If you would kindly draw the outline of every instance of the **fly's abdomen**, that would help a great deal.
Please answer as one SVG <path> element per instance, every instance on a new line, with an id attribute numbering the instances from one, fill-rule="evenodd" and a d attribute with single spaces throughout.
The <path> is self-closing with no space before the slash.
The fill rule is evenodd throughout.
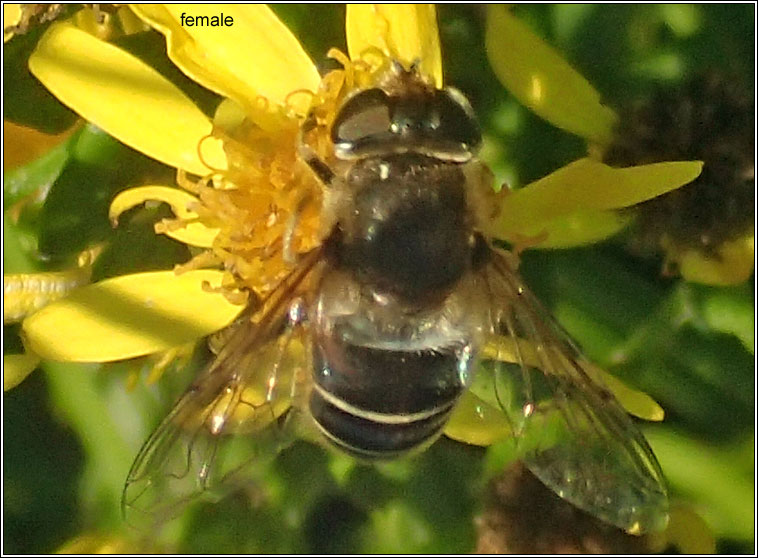
<path id="1" fill-rule="evenodd" d="M 310 411 L 317 424 L 330 441 L 345 451 L 362 458 L 391 458 L 419 447 L 435 439 L 441 432 L 466 384 L 471 356 L 470 348 L 462 344 L 427 349 L 401 350 L 354 345 L 337 336 L 321 339 L 314 351 L 314 386 L 310 401 Z"/>

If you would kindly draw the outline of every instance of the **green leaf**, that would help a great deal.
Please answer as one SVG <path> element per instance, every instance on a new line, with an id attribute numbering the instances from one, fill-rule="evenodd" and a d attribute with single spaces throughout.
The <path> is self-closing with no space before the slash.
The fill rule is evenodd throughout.
<path id="1" fill-rule="evenodd" d="M 66 363 L 44 362 L 42 366 L 56 407 L 67 423 L 76 433 L 87 455 L 87 462 L 82 481 L 83 491 L 90 503 L 98 508 L 103 515 L 98 518 L 99 526 L 119 527 L 122 521 L 119 511 L 120 496 L 133 455 L 124 433 L 116 421 L 116 409 L 125 412 L 124 407 L 106 399 L 98 378 L 97 366 Z M 120 391 L 124 386 L 117 386 Z"/>
<path id="2" fill-rule="evenodd" d="M 115 194 L 140 176 L 153 174 L 173 181 L 173 174 L 165 167 L 130 149 L 93 125 L 88 125 L 80 134 L 71 148 L 71 158 L 53 185 L 42 208 L 39 231 L 39 250 L 48 257 L 59 258 L 76 253 L 93 244 L 111 238 L 113 233 L 108 214 L 109 205 Z"/>
<path id="3" fill-rule="evenodd" d="M 644 431 L 661 464 L 668 481 L 675 493 L 685 498 L 699 510 L 719 538 L 730 538 L 739 540 L 752 541 L 754 536 L 754 476 L 752 467 L 745 471 L 742 461 L 735 461 L 735 452 L 739 453 L 743 446 L 753 446 L 753 438 L 731 445 L 715 446 L 665 428 L 649 428 Z"/>
<path id="4" fill-rule="evenodd" d="M 3 261 L 5 273 L 27 273 L 39 270 L 39 266 L 35 260 L 31 255 L 36 247 L 36 239 L 31 235 L 21 229 L 16 225 L 4 214 L 3 225 Z"/>
<path id="5" fill-rule="evenodd" d="M 738 288 L 719 288 L 707 289 L 703 287 L 704 292 L 701 301 L 701 310 L 703 319 L 709 328 L 713 330 L 731 334 L 736 336 L 740 340 L 747 350 L 754 354 L 755 350 L 755 310 L 752 289 L 754 285 L 749 282 Z"/>
<path id="6" fill-rule="evenodd" d="M 37 373 L 32 375 L 18 387 L 3 395 L 3 450 L 4 454 L 3 477 L 3 544 L 17 552 L 28 554 L 48 554 L 80 528 L 81 510 L 78 496 L 85 456 L 75 434 L 54 407 L 45 374 Z M 33 525 L 33 536 L 29 525 Z"/>
<path id="7" fill-rule="evenodd" d="M 616 360 L 627 376 L 636 378 L 639 386 L 654 397 L 678 419 L 696 430 L 717 438 L 746 430 L 754 409 L 754 374 L 753 357 L 736 337 L 710 329 L 703 317 L 700 293 L 719 290 L 682 283 L 673 289 L 654 311 L 639 326 L 632 336 L 614 352 Z"/>

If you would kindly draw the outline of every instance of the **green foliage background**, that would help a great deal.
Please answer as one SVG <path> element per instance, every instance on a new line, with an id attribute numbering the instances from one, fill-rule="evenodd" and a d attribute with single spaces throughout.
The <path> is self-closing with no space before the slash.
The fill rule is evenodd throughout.
<path id="1" fill-rule="evenodd" d="M 711 524 L 721 552 L 750 552 L 754 544 L 754 280 L 733 288 L 705 287 L 659 276 L 660 260 L 633 257 L 618 240 L 585 249 L 526 253 L 522 267 L 528 282 L 593 360 L 654 397 L 668 412 L 664 424 L 644 427 L 668 477 L 674 499 L 691 505 Z M 476 534 L 472 518 L 478 512 L 485 483 L 484 451 L 443 440 L 418 458 L 376 468 L 364 466 L 302 442 L 279 457 L 267 477 L 273 495 L 266 509 L 252 509 L 249 500 L 238 498 L 193 507 L 171 529 L 163 543 L 181 552 L 468 552 L 474 547 Z M 158 386 L 125 389 L 126 373 L 141 362 L 100 367 L 47 363 L 3 398 L 3 547 L 9 553 L 49 553 L 80 532 L 127 533 L 118 512 L 120 493 L 128 468 L 142 441 L 190 379 L 192 371 L 167 373 Z M 15 224 L 4 215 L 4 264 L 6 273 L 57 268 L 73 261 L 74 255 L 92 242 L 107 241 L 109 247 L 97 263 L 94 280 L 141 270 L 165 269 L 188 258 L 187 247 L 152 233 L 152 223 L 164 214 L 161 208 L 133 212 L 115 231 L 107 221 L 107 206 L 116 192 L 147 179 L 173 181 L 172 172 L 89 126 L 40 159 L 4 174 L 4 207 L 44 184 L 53 184 L 46 199 Z M 673 87 L 703 67 L 730 71 L 750 90 L 754 82 L 754 5 L 535 5 L 515 7 L 517 14 L 565 55 L 613 107 L 658 85 Z M 487 141 L 482 155 L 500 179 L 518 187 L 584 155 L 584 143 L 538 119 L 509 96 L 490 71 L 483 48 L 484 7 L 444 5 L 439 10 L 446 80 L 467 93 L 484 126 Z M 4 118 L 48 131 L 65 130 L 75 119 L 26 72 L 25 63 L 44 25 L 4 45 Z M 326 63 L 325 52 L 331 45 L 344 49 L 344 7 L 284 5 L 275 7 L 319 64 Z M 165 73 L 210 113 L 219 100 L 183 77 L 166 59 L 162 39 L 155 33 L 144 33 L 118 42 Z M 5 327 L 5 347 L 18 346 L 18 327 Z"/>

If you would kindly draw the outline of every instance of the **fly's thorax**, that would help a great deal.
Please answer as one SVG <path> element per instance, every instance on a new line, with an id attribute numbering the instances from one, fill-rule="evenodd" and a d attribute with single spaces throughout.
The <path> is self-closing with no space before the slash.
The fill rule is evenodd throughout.
<path id="1" fill-rule="evenodd" d="M 393 457 L 421 446 L 440 434 L 456 402 L 470 381 L 479 342 L 470 301 L 463 301 L 463 294 L 450 295 L 446 300 L 432 308 L 411 309 L 400 299 L 358 283 L 342 271 L 332 271 L 324 276 L 313 318 L 313 387 L 310 397 L 310 412 L 323 433 L 336 445 L 346 451 L 365 458 Z"/>
<path id="2" fill-rule="evenodd" d="M 439 299 L 448 292 L 470 267 L 473 244 L 472 219 L 468 208 L 465 179 L 462 166 L 415 154 L 404 154 L 363 159 L 351 165 L 345 176 L 345 186 L 350 201 L 338 215 L 333 253 L 336 266 L 356 276 L 360 281 L 412 301 L 430 298 Z"/>

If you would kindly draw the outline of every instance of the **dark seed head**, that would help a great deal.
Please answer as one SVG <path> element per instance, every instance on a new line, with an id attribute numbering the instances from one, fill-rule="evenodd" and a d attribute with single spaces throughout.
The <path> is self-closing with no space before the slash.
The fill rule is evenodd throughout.
<path id="1" fill-rule="evenodd" d="M 662 236 L 666 236 L 679 250 L 695 249 L 708 256 L 714 255 L 721 244 L 745 234 L 753 222 L 755 203 L 754 174 L 754 98 L 740 80 L 727 77 L 713 70 L 696 76 L 677 90 L 658 90 L 648 98 L 635 101 L 621 111 L 615 140 L 604 155 L 605 162 L 617 166 L 636 165 L 671 160 L 700 160 L 705 162 L 702 174 L 690 184 L 637 206 L 638 214 L 637 228 L 632 243 L 633 248 L 646 252 L 656 250 Z"/>

